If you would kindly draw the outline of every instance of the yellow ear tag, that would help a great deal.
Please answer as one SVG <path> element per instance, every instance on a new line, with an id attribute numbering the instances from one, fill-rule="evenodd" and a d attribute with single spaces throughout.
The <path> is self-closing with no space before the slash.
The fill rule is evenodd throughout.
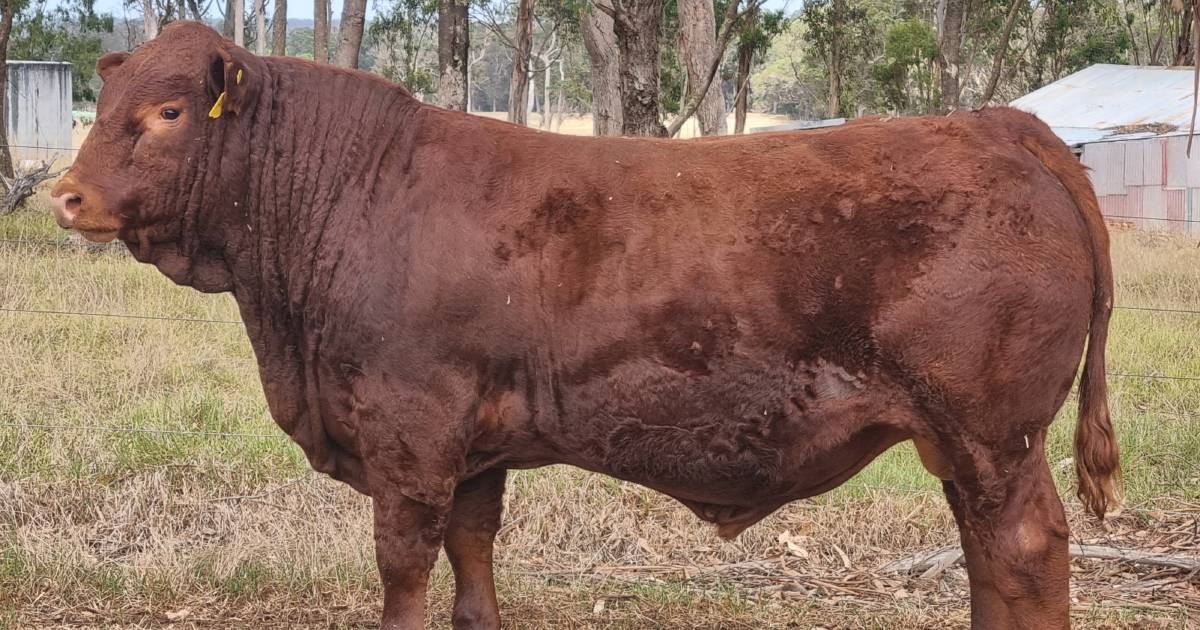
<path id="1" fill-rule="evenodd" d="M 226 96 L 226 92 L 222 92 L 208 114 L 210 118 L 219 118 L 222 113 L 223 102 Z"/>
<path id="2" fill-rule="evenodd" d="M 236 78 L 235 84 L 240 84 L 242 81 L 243 76 L 243 72 L 240 68 L 237 73 Z"/>

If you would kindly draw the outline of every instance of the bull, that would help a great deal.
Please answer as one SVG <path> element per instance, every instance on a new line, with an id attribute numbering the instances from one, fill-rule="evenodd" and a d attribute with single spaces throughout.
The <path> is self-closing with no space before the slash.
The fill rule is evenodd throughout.
<path id="1" fill-rule="evenodd" d="M 833 490 L 894 444 L 912 440 L 928 472 L 940 478 L 960 531 L 970 582 L 973 629 L 1068 628 L 1068 527 L 1044 452 L 1047 429 L 1067 397 L 1083 357 L 1075 447 L 1079 497 L 1100 518 L 1117 500 L 1118 455 L 1106 401 L 1104 351 L 1113 290 L 1107 232 L 1084 169 L 1042 122 L 1015 109 L 993 108 L 933 118 L 866 120 L 831 129 L 693 141 L 564 137 L 424 105 L 400 86 L 370 74 L 287 58 L 254 56 L 199 23 L 175 22 L 135 52 L 105 54 L 96 67 L 104 82 L 95 123 L 73 166 L 52 192 L 57 223 L 95 241 L 123 240 L 135 259 L 200 292 L 232 292 L 254 349 L 271 414 L 317 469 L 372 497 L 377 558 L 384 591 L 383 628 L 422 628 L 428 575 L 441 546 L 452 564 L 456 586 L 452 618 L 456 628 L 498 628 L 492 558 L 507 470 L 566 463 L 667 493 L 729 539 L 788 502 Z"/>

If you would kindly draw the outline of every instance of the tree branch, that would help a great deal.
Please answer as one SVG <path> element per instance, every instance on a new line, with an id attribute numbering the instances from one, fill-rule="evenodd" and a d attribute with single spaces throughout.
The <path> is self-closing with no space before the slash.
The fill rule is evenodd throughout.
<path id="1" fill-rule="evenodd" d="M 726 10 L 723 21 L 718 33 L 718 47 L 710 66 L 706 79 L 701 89 L 695 91 L 686 108 L 667 127 L 667 137 L 673 137 L 677 135 L 683 126 L 698 110 L 703 99 L 707 93 L 719 69 L 733 34 L 735 25 L 739 24 L 749 13 L 760 8 L 766 0 L 751 0 L 744 10 L 738 11 L 741 0 L 732 0 Z"/>
<path id="2" fill-rule="evenodd" d="M 1007 52 L 1012 31 L 1023 0 L 1013 0 L 1003 26 L 998 48 L 994 58 L 988 82 L 981 100 L 981 105 L 986 105 L 991 101 L 997 88 L 1002 71 L 1005 56 Z"/>
<path id="3" fill-rule="evenodd" d="M 1071 543 L 1069 547 L 1070 557 L 1115 561 L 1150 566 L 1180 569 L 1186 571 L 1200 571 L 1200 558 L 1192 556 L 1180 556 L 1162 555 L 1129 549 L 1121 549 L 1105 546 L 1079 544 Z M 944 547 L 932 552 L 922 552 L 891 562 L 880 569 L 882 573 L 905 574 L 918 574 L 925 578 L 934 577 L 950 567 L 962 561 L 964 556 L 960 547 Z"/>
<path id="4" fill-rule="evenodd" d="M 49 168 L 56 158 L 31 169 L 18 171 L 11 179 L 4 177 L 3 182 L 5 189 L 3 197 L 0 201 L 0 215 L 8 214 L 20 207 L 27 198 L 33 195 L 36 188 L 41 182 L 52 179 L 65 172 L 66 168 L 51 172 Z"/>

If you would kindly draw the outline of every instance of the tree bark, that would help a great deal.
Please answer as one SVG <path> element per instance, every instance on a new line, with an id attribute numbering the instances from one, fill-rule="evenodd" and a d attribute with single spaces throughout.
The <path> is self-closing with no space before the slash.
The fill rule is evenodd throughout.
<path id="1" fill-rule="evenodd" d="M 233 19 L 234 9 L 234 5 L 237 0 L 225 0 L 224 5 L 225 8 L 223 17 L 222 30 L 223 37 L 233 40 L 234 35 L 234 23 Z M 143 0 L 149 2 L 152 0 Z"/>
<path id="2" fill-rule="evenodd" d="M 735 97 L 735 134 L 744 134 L 747 111 L 749 83 L 750 74 L 754 50 L 749 46 L 739 46 L 737 52 L 738 57 L 737 82 L 738 91 Z"/>
<path id="3" fill-rule="evenodd" d="M 715 55 L 719 54 L 716 39 L 716 25 L 712 0 L 679 0 L 678 5 L 680 25 L 680 43 L 686 67 L 689 89 L 688 98 L 695 98 L 707 81 L 709 70 Z M 724 99 L 720 81 L 712 81 L 707 92 L 703 96 L 696 114 L 701 136 L 721 135 L 727 131 Z"/>
<path id="4" fill-rule="evenodd" d="M 512 79 L 510 85 L 510 91 L 508 121 L 522 125 L 527 124 L 529 103 L 530 63 L 532 47 L 532 35 L 534 0 L 519 0 L 517 15 L 515 48 L 513 54 Z"/>
<path id="5" fill-rule="evenodd" d="M 271 55 L 281 56 L 286 54 L 287 22 L 287 0 L 274 0 L 274 5 L 272 21 Z"/>
<path id="6" fill-rule="evenodd" d="M 1193 15 L 1195 8 L 1192 1 L 1183 1 L 1178 13 L 1179 23 L 1179 32 L 1176 39 L 1173 65 L 1180 66 L 1189 65 L 1193 59 L 1192 48 L 1193 42 L 1192 25 L 1194 20 Z"/>
<path id="7" fill-rule="evenodd" d="M 845 0 L 833 0 L 832 5 L 830 40 L 829 79 L 829 96 L 827 110 L 827 117 L 836 119 L 840 110 L 840 96 L 842 81 L 841 57 L 842 53 L 842 38 L 844 26 L 845 8 Z"/>
<path id="8" fill-rule="evenodd" d="M 143 16 L 144 41 L 149 41 L 155 38 L 159 31 L 159 22 L 154 7 L 153 0 L 142 0 Z M 14 0 L 6 0 L 6 3 L 10 3 Z"/>
<path id="9" fill-rule="evenodd" d="M 542 63 L 543 70 L 542 74 L 543 80 L 543 95 L 541 111 L 542 113 L 540 124 L 541 129 L 549 130 L 552 123 L 552 115 L 553 117 L 551 94 L 551 81 L 550 64 Z"/>
<path id="10" fill-rule="evenodd" d="M 439 0 L 438 9 L 438 43 L 439 81 L 437 91 L 437 104 L 444 108 L 463 111 L 468 111 L 469 75 L 469 27 L 468 0 Z"/>
<path id="11" fill-rule="evenodd" d="M 560 130 L 565 114 L 565 71 L 563 59 L 561 55 L 558 60 L 559 80 L 557 91 L 557 108 L 556 117 L 553 121 L 552 130 L 556 132 Z"/>
<path id="12" fill-rule="evenodd" d="M 266 31 L 265 0 L 256 0 L 255 7 L 255 21 L 256 27 L 255 52 L 260 55 L 265 55 L 268 36 Z"/>
<path id="13" fill-rule="evenodd" d="M 314 27 L 313 58 L 316 63 L 328 63 L 329 43 L 329 0 L 314 0 Z"/>
<path id="14" fill-rule="evenodd" d="M 942 22 L 939 31 L 939 83 L 941 91 L 941 110 L 946 113 L 960 108 L 960 69 L 963 21 L 965 14 L 965 0 L 942 0 Z"/>
<path id="15" fill-rule="evenodd" d="M 614 18 L 614 27 L 619 53 L 619 71 L 623 118 L 623 135 L 666 137 L 667 132 L 660 115 L 659 64 L 660 41 L 659 32 L 662 15 L 662 0 L 625 0 L 617 5 Z"/>
<path id="16" fill-rule="evenodd" d="M 1011 34 L 1020 10 L 1022 0 L 1013 0 L 1004 22 L 998 47 L 993 59 L 992 67 L 986 87 L 981 99 L 980 105 L 986 105 L 991 101 L 997 88 L 1002 73 L 1004 58 L 1008 50 Z"/>
<path id="17" fill-rule="evenodd" d="M 335 54 L 335 65 L 351 68 L 357 68 L 358 66 L 364 28 L 366 4 L 366 0 L 344 0 L 338 34 L 338 43 Z"/>
<path id="18" fill-rule="evenodd" d="M 14 176 L 14 171 L 7 133 L 7 114 L 6 110 L 7 94 L 7 66 L 8 48 L 14 17 L 14 0 L 3 0 L 0 4 L 0 175 L 10 178 Z"/>
<path id="19" fill-rule="evenodd" d="M 593 5 L 584 9 L 581 18 L 581 28 L 584 44 L 589 60 L 592 94 L 593 133 L 597 136 L 620 136 L 623 129 L 618 61 L 618 51 L 611 17 Z"/>
<path id="20" fill-rule="evenodd" d="M 245 42 L 245 20 L 244 11 L 245 5 L 244 0 L 231 0 L 233 20 L 232 18 L 233 38 L 234 43 L 239 46 L 244 46 Z"/>

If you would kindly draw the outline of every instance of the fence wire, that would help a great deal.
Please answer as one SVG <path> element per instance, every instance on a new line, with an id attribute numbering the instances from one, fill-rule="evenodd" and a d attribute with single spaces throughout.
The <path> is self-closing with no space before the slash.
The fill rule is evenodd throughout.
<path id="1" fill-rule="evenodd" d="M 73 148 L 34 145 L 9 144 L 7 145 L 1 145 L 11 149 L 12 148 L 31 149 L 45 151 L 56 151 L 75 152 L 79 149 L 72 147 Z"/>
<path id="2" fill-rule="evenodd" d="M 1200 223 L 1200 220 L 1194 219 L 1172 218 L 1127 216 L 1123 215 L 1114 215 L 1104 214 L 1103 219 L 1114 219 L 1136 221 L 1136 220 L 1149 221 L 1163 221 L 1185 223 Z"/>
<path id="3" fill-rule="evenodd" d="M 50 310 L 4 307 L 0 307 L 0 312 L 39 315 L 72 316 L 162 321 L 189 323 L 222 324 L 242 324 L 242 320 L 227 320 L 196 318 L 130 314 L 85 312 L 81 311 Z"/>
<path id="4" fill-rule="evenodd" d="M 136 427 L 128 427 L 97 425 L 73 425 L 30 423 L 0 423 L 0 428 L 21 429 L 30 429 L 46 431 L 80 431 L 131 434 L 158 434 L 187 436 L 260 438 L 267 439 L 288 439 L 287 434 L 264 434 L 244 432 L 200 431 Z"/>

